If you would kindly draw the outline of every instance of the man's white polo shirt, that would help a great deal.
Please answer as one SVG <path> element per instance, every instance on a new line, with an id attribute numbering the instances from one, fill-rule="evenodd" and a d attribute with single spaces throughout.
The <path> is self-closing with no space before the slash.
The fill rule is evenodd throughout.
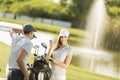
<path id="1" fill-rule="evenodd" d="M 30 40 L 27 36 L 24 35 L 23 37 L 21 36 L 16 36 L 16 37 L 12 39 L 11 50 L 9 59 L 8 63 L 9 61 L 8 66 L 10 68 L 14 68 L 19 69 L 19 67 L 16 61 L 18 56 L 19 56 L 20 52 L 24 49 L 27 53 L 27 55 L 23 61 L 24 61 L 24 64 L 27 69 L 27 64 L 26 66 L 27 62 L 27 59 L 30 53 L 33 46 L 32 42 Z"/>

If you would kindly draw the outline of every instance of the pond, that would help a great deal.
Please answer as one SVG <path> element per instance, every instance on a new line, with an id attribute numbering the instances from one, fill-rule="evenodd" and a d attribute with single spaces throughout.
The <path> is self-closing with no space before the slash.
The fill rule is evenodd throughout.
<path id="1" fill-rule="evenodd" d="M 78 47 L 74 47 L 74 51 L 75 55 L 79 56 L 79 63 L 78 63 L 80 68 L 82 68 L 86 70 L 87 70 L 101 74 L 107 75 L 108 76 L 120 78 L 120 53 L 118 52 L 111 52 L 99 50 L 86 48 Z"/>

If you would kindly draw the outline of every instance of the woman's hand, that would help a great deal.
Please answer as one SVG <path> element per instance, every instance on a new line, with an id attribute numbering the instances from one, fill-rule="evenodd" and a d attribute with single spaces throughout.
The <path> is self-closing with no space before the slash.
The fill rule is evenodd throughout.
<path id="1" fill-rule="evenodd" d="M 48 60 L 53 63 L 54 63 L 55 60 L 53 58 L 49 58 Z"/>
<path id="2" fill-rule="evenodd" d="M 54 45 L 52 40 L 50 40 L 49 43 L 49 49 L 52 49 Z"/>
<path id="3" fill-rule="evenodd" d="M 52 53 L 54 45 L 52 40 L 49 41 L 49 46 L 48 53 L 46 57 L 47 60 L 49 60 L 49 59 L 52 55 Z"/>
<path id="4" fill-rule="evenodd" d="M 51 61 L 49 62 L 54 62 L 54 59 L 49 56 L 46 56 L 46 58 L 47 62 Z"/>
<path id="5" fill-rule="evenodd" d="M 48 63 L 49 61 L 49 57 L 48 54 L 45 58 Z"/>

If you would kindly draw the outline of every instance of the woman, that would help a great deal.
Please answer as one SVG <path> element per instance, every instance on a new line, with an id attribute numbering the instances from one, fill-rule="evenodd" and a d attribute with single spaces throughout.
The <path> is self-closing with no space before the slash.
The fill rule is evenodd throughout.
<path id="1" fill-rule="evenodd" d="M 53 46 L 51 43 L 48 53 L 48 57 L 49 59 L 52 63 L 51 62 L 52 68 L 51 67 L 52 72 L 52 75 L 51 80 L 66 80 L 66 67 L 67 69 L 71 61 L 73 52 L 72 53 L 72 48 L 68 45 L 69 33 L 69 31 L 65 29 L 62 29 L 59 34 L 58 39 L 54 47 Z"/>

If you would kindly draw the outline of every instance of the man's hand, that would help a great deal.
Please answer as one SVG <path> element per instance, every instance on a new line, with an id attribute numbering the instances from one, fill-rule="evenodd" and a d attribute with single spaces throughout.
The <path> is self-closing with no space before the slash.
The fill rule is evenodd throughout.
<path id="1" fill-rule="evenodd" d="M 24 80 L 29 80 L 29 76 L 27 74 L 24 78 Z"/>
<path id="2" fill-rule="evenodd" d="M 12 31 L 16 33 L 23 33 L 23 30 L 14 28 L 12 28 Z"/>

